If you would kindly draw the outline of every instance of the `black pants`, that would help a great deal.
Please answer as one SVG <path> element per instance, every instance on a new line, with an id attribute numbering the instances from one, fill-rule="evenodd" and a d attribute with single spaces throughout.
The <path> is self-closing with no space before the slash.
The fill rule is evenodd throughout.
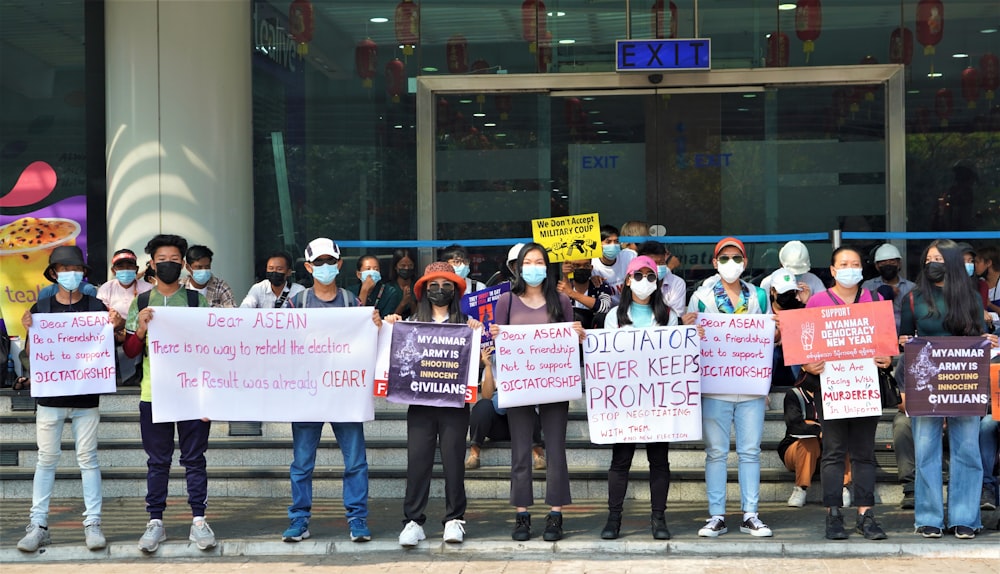
<path id="1" fill-rule="evenodd" d="M 180 449 L 179 463 L 185 467 L 185 475 L 188 494 L 188 501 L 193 517 L 204 516 L 208 497 L 207 464 L 205 454 L 207 450 L 211 426 L 211 422 L 195 420 L 159 423 L 153 423 L 150 402 L 139 401 L 141 443 L 147 455 L 147 483 L 146 510 L 152 519 L 162 519 L 166 505 L 170 469 L 175 448 L 174 435 L 176 428 Z"/>
<path id="2" fill-rule="evenodd" d="M 613 444 L 611 464 L 608 473 L 608 504 L 609 512 L 620 514 L 623 510 L 623 504 L 626 494 L 629 478 L 629 473 L 637 443 Z M 670 482 L 670 472 L 668 456 L 669 450 L 669 443 L 651 443 L 646 445 L 646 453 L 649 464 L 649 481 L 651 508 L 652 512 L 663 512 L 666 507 L 666 503 Z"/>
<path id="3" fill-rule="evenodd" d="M 469 432 L 471 443 L 476 446 L 482 447 L 487 439 L 494 441 L 509 441 L 511 437 L 507 415 L 498 413 L 491 399 L 481 399 L 472 408 L 469 421 Z M 532 438 L 532 446 L 545 446 L 542 441 L 540 417 L 536 413 L 534 419 L 534 426 Z"/>
<path id="4" fill-rule="evenodd" d="M 404 524 L 412 520 L 423 526 L 426 520 L 424 512 L 428 503 L 434 459 L 434 448 L 440 443 L 441 460 L 445 478 L 446 514 L 442 523 L 455 519 L 464 519 L 467 502 L 464 480 L 465 474 L 464 462 L 465 448 L 465 439 L 469 423 L 469 409 L 467 404 L 462 408 L 435 407 L 418 405 L 410 405 L 407 412 L 407 480 L 404 501 Z"/>
<path id="5" fill-rule="evenodd" d="M 511 487 L 510 504 L 516 507 L 528 507 L 533 505 L 531 439 L 534 417 L 540 416 L 543 435 L 546 440 L 546 457 L 547 461 L 545 503 L 551 506 L 563 506 L 571 503 L 570 489 L 566 451 L 566 436 L 568 416 L 568 401 L 537 406 L 540 412 L 536 415 L 534 406 L 512 407 L 507 410 L 511 436 Z"/>
<path id="6" fill-rule="evenodd" d="M 875 504 L 874 490 L 875 486 L 875 461 L 874 450 L 876 429 L 880 416 L 858 418 L 823 420 L 821 474 L 824 507 L 843 507 L 845 457 L 849 452 L 852 471 L 854 505 L 858 507 L 869 507 Z"/>

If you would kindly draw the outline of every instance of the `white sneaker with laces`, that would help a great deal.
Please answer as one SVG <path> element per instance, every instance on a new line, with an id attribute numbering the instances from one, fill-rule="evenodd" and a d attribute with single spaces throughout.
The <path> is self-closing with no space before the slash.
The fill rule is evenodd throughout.
<path id="1" fill-rule="evenodd" d="M 106 539 L 102 531 L 100 522 L 89 524 L 84 526 L 86 547 L 90 550 L 98 550 L 106 547 Z"/>
<path id="2" fill-rule="evenodd" d="M 42 546 L 51 544 L 51 537 L 47 527 L 34 523 L 30 523 L 25 529 L 26 533 L 24 537 L 20 539 L 17 545 L 18 549 L 24 552 L 35 552 Z"/>
<path id="3" fill-rule="evenodd" d="M 216 539 L 214 533 L 208 524 L 204 517 L 198 517 L 194 519 L 190 528 L 189 540 L 195 543 L 200 550 L 207 550 L 213 548 L 217 545 Z"/>
<path id="4" fill-rule="evenodd" d="M 423 527 L 414 521 L 409 521 L 405 526 L 399 536 L 399 544 L 404 547 L 408 548 L 415 547 L 420 541 L 426 538 Z"/>
<path id="5" fill-rule="evenodd" d="M 758 518 L 757 514 L 752 514 L 743 521 L 740 529 L 742 533 L 750 534 L 755 537 L 772 537 L 772 530 Z"/>
<path id="6" fill-rule="evenodd" d="M 788 500 L 787 505 L 790 507 L 796 507 L 800 508 L 805 505 L 807 496 L 806 490 L 798 486 L 794 486 L 791 494 Z"/>
<path id="7" fill-rule="evenodd" d="M 446 543 L 462 543 L 464 539 L 464 528 L 465 520 L 454 519 L 445 523 L 443 538 Z"/>
<path id="8" fill-rule="evenodd" d="M 140 539 L 137 547 L 142 551 L 148 553 L 155 552 L 158 548 L 160 543 L 167 540 L 162 520 L 158 519 L 151 519 L 147 524 L 146 530 Z"/>
<path id="9" fill-rule="evenodd" d="M 850 488 L 847 486 L 845 486 L 842 493 L 843 505 L 844 508 L 851 507 L 852 505 L 852 497 Z"/>
<path id="10" fill-rule="evenodd" d="M 703 537 L 717 537 L 728 532 L 728 529 L 722 516 L 712 516 L 698 532 L 698 536 Z"/>

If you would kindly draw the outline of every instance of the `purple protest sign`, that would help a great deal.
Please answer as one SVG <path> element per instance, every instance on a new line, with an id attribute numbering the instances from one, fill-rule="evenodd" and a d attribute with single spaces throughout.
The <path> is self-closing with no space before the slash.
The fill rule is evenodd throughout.
<path id="1" fill-rule="evenodd" d="M 473 330 L 465 324 L 451 324 L 398 322 L 393 325 L 386 399 L 394 403 L 461 408 L 465 403 L 473 345 Z"/>
<path id="2" fill-rule="evenodd" d="M 492 287 L 465 295 L 460 301 L 461 311 L 470 317 L 478 319 L 483 325 L 480 349 L 493 348 L 494 344 L 489 327 L 495 323 L 494 310 L 497 301 L 503 293 L 510 292 L 510 282 L 504 282 Z"/>
<path id="3" fill-rule="evenodd" d="M 981 416 L 986 414 L 989 401 L 989 341 L 980 337 L 916 337 L 905 345 L 905 402 L 907 413 L 912 416 Z"/>

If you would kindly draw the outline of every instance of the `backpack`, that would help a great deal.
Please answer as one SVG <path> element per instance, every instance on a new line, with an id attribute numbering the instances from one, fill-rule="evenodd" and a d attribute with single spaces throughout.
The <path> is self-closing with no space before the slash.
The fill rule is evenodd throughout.
<path id="1" fill-rule="evenodd" d="M 295 308 L 305 308 L 306 297 L 308 292 L 313 290 L 310 288 L 299 292 L 292 300 L 291 306 Z M 354 307 L 358 305 L 356 297 L 350 292 L 344 289 L 344 296 L 341 300 L 345 303 L 341 307 Z"/>
<path id="2" fill-rule="evenodd" d="M 199 293 L 197 291 L 186 289 L 187 301 L 187 307 L 200 307 Z M 137 310 L 140 311 L 149 306 L 150 295 L 152 291 L 146 291 L 137 295 Z"/>

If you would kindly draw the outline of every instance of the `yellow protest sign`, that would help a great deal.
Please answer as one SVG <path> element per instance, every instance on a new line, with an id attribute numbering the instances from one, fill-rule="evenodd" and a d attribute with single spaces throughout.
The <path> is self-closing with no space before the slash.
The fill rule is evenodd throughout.
<path id="1" fill-rule="evenodd" d="M 532 220 L 533 240 L 546 248 L 550 262 L 559 262 L 567 260 L 590 259 L 601 255 L 601 242 L 598 213 L 576 215 L 538 219 Z"/>

